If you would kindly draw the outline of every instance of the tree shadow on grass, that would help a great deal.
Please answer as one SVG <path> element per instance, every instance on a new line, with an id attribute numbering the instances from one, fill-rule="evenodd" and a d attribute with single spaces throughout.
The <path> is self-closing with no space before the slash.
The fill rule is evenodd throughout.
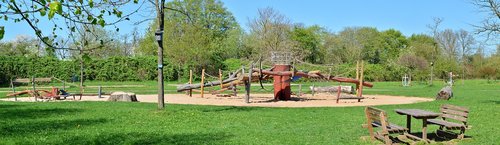
<path id="1" fill-rule="evenodd" d="M 62 114 L 81 112 L 81 109 L 72 109 L 62 108 L 42 109 L 31 109 L 33 108 L 27 109 L 22 109 L 14 108 L 16 109 L 11 109 L 12 105 L 9 109 L 4 109 L 0 110 L 0 118 L 3 120 L 11 120 L 26 119 L 45 118 L 57 115 L 64 115 Z"/>
<path id="2" fill-rule="evenodd" d="M 485 103 L 489 103 L 500 104 L 500 100 L 488 100 L 484 101 L 481 102 Z"/>
<path id="3" fill-rule="evenodd" d="M 79 129 L 84 127 L 97 124 L 101 124 L 107 122 L 108 120 L 100 118 L 101 119 L 83 119 L 61 120 L 35 120 L 33 119 L 25 121 L 22 120 L 10 122 L 7 122 L 0 124 L 0 136 L 18 136 L 31 135 L 39 133 L 51 133 L 61 130 Z"/>
<path id="4" fill-rule="evenodd" d="M 263 108 L 257 107 L 243 107 L 233 106 L 229 106 L 227 107 L 220 107 L 206 108 L 200 109 L 200 111 L 205 112 L 234 112 L 249 111 L 253 111 L 258 110 Z"/>
<path id="5" fill-rule="evenodd" d="M 23 106 L 25 105 L 13 104 L 1 104 L 3 102 L 0 102 L 0 110 L 1 109 L 8 109 L 18 107 Z"/>
<path id="6" fill-rule="evenodd" d="M 223 144 L 229 138 L 233 137 L 233 135 L 227 133 L 221 132 L 215 133 L 197 133 L 175 134 L 170 135 L 168 134 L 140 133 L 112 133 L 89 137 L 90 136 L 75 136 L 68 138 L 64 139 L 64 144 L 141 144 L 139 145 L 148 144 L 187 144 L 191 145 L 202 144 Z"/>

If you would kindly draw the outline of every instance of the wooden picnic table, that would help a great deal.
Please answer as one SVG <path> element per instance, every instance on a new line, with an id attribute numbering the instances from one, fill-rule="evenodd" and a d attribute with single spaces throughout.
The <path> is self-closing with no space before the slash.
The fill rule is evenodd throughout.
<path id="1" fill-rule="evenodd" d="M 427 135 L 427 119 L 431 119 L 439 117 L 442 114 L 429 111 L 418 109 L 395 109 L 396 112 L 401 115 L 406 115 L 407 117 L 407 124 L 408 132 L 411 133 L 411 117 L 415 118 L 416 119 L 422 119 L 423 123 L 422 130 L 422 137 L 421 139 L 427 142 L 428 142 Z M 417 139 L 419 139 L 418 137 L 412 136 L 413 137 Z"/>

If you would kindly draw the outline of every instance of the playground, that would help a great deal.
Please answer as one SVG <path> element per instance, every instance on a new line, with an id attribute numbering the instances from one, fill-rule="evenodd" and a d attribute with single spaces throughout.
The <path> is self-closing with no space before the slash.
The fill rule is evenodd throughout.
<path id="1" fill-rule="evenodd" d="M 386 105 L 403 104 L 407 104 L 431 101 L 434 100 L 429 98 L 399 96 L 377 95 L 366 95 L 362 102 L 357 102 L 357 100 L 343 100 L 339 103 L 335 103 L 336 95 L 322 94 L 314 96 L 310 95 L 304 95 L 299 98 L 294 97 L 289 101 L 273 101 L 274 97 L 272 94 L 252 94 L 252 103 L 244 103 L 245 96 L 229 97 L 218 97 L 210 94 L 206 95 L 202 99 L 199 94 L 195 94 L 191 97 L 188 97 L 184 94 L 166 94 L 166 103 L 171 104 L 180 104 L 203 105 L 228 106 L 248 106 L 271 107 L 337 107 L 360 106 Z M 157 103 L 157 95 L 137 95 L 137 99 L 139 102 L 150 103 Z M 83 96 L 80 101 L 107 101 L 110 95 L 104 95 L 100 98 L 96 96 Z M 23 98 L 19 98 L 18 101 L 27 102 L 35 102 L 34 98 L 25 97 Z M 14 98 L 5 98 L 0 101 L 14 101 Z M 64 101 L 74 101 L 72 100 L 61 100 Z"/>

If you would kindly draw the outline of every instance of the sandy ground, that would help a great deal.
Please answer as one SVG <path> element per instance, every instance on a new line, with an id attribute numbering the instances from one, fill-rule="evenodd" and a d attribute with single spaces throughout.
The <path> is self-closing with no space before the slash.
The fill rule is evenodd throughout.
<path id="1" fill-rule="evenodd" d="M 205 94 L 203 98 L 198 94 L 194 94 L 190 97 L 184 94 L 165 94 L 166 103 L 171 104 L 185 104 L 206 105 L 229 106 L 249 106 L 272 107 L 335 107 L 358 106 L 386 105 L 393 104 L 408 104 L 420 102 L 433 101 L 434 99 L 414 97 L 395 96 L 377 95 L 363 95 L 367 99 L 362 99 L 361 102 L 357 102 L 357 99 L 342 99 L 336 104 L 336 96 L 329 94 L 317 94 L 313 96 L 306 94 L 300 97 L 292 96 L 292 101 L 273 101 L 273 94 L 251 94 L 250 103 L 245 103 L 244 94 L 240 94 L 236 97 L 219 97 L 209 94 Z M 157 95 L 137 95 L 137 99 L 141 102 L 157 103 Z M 106 101 L 109 96 L 101 96 L 104 98 L 99 98 L 96 96 L 83 96 L 81 101 Z M 26 97 L 22 98 L 18 98 L 18 101 L 34 101 L 33 97 L 29 98 Z M 14 101 L 14 98 L 5 98 L 0 100 L 5 101 Z M 60 101 L 74 101 L 71 99 Z"/>

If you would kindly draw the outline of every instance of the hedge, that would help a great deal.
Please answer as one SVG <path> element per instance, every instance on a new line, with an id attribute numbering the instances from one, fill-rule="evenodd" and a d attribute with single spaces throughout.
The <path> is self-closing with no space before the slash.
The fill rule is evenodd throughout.
<path id="1" fill-rule="evenodd" d="M 79 78 L 80 72 L 80 62 L 77 60 L 60 60 L 55 58 L 43 57 L 4 56 L 0 56 L 0 85 L 4 86 L 9 84 L 11 79 L 18 78 L 43 77 L 56 77 L 65 80 L 70 81 L 72 77 Z M 84 65 L 85 80 L 116 81 L 134 81 L 155 80 L 157 76 L 157 61 L 156 57 L 148 57 L 113 57 L 105 59 L 95 59 L 87 60 Z M 178 71 L 175 66 L 165 61 L 164 64 L 164 72 L 165 80 L 168 81 L 177 80 L 177 73 Z"/>

